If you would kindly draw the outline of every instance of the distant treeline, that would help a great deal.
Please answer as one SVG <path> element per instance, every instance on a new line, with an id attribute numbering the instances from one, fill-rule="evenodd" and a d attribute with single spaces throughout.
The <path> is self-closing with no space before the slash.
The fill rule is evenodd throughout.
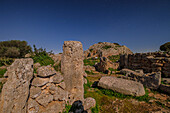
<path id="1" fill-rule="evenodd" d="M 30 45 L 28 45 L 26 41 L 14 40 L 10 40 L 12 41 L 4 41 L 0 42 L 0 57 L 6 57 L 15 58 L 19 58 L 23 57 L 28 53 L 32 52 L 32 49 Z"/>

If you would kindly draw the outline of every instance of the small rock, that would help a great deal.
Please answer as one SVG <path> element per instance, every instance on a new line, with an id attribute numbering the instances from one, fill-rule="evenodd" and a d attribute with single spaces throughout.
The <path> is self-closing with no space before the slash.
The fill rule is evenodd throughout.
<path id="1" fill-rule="evenodd" d="M 38 87 L 43 86 L 49 82 L 49 78 L 43 78 L 37 77 L 33 79 L 32 84 L 34 86 L 40 86 Z"/>
<path id="2" fill-rule="evenodd" d="M 96 103 L 95 99 L 91 97 L 89 97 L 85 99 L 84 102 L 84 108 L 85 110 L 89 110 L 91 108 L 95 107 Z"/>
<path id="3" fill-rule="evenodd" d="M 83 78 L 84 82 L 84 84 L 87 84 L 87 79 L 85 78 Z"/>
<path id="4" fill-rule="evenodd" d="M 68 98 L 68 92 L 58 87 L 56 87 L 56 90 L 54 96 L 54 100 L 60 100 L 61 101 L 69 99 Z"/>
<path id="5" fill-rule="evenodd" d="M 47 66 L 43 66 L 38 68 L 37 70 L 37 74 L 41 77 L 48 77 L 56 74 L 56 72 L 54 68 L 49 65 Z"/>

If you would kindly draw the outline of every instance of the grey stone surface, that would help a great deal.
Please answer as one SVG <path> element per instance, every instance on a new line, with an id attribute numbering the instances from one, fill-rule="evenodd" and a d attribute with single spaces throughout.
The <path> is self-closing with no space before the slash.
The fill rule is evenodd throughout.
<path id="1" fill-rule="evenodd" d="M 94 107 L 95 107 L 96 103 L 95 99 L 91 97 L 89 97 L 85 99 L 84 102 L 84 110 L 88 110 Z"/>
<path id="2" fill-rule="evenodd" d="M 52 82 L 58 84 L 62 81 L 63 81 L 63 75 L 62 77 L 61 73 L 57 72 L 55 75 L 50 77 L 50 82 Z"/>
<path id="3" fill-rule="evenodd" d="M 98 84 L 98 86 L 99 86 L 106 89 L 110 89 L 117 92 L 128 95 L 137 96 L 141 96 L 145 95 L 145 91 L 143 85 L 141 83 L 129 80 L 127 80 L 119 78 L 109 76 L 105 76 L 101 78 Z"/>
<path id="4" fill-rule="evenodd" d="M 28 58 L 24 59 L 16 59 L 12 64 L 12 65 L 8 67 L 6 74 L 8 76 L 8 80 L 7 81 L 3 86 L 2 92 L 1 95 L 1 100 L 0 109 L 1 113 L 26 113 L 26 109 L 27 101 L 29 93 L 29 90 L 30 82 L 33 76 L 33 61 L 31 58 Z"/>
<path id="5" fill-rule="evenodd" d="M 38 113 L 39 111 L 39 104 L 34 100 L 30 98 L 29 97 L 28 104 L 28 113 Z"/>

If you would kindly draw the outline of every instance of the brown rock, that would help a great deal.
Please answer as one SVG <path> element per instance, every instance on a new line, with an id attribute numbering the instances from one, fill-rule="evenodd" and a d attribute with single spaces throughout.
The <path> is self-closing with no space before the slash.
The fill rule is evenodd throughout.
<path id="1" fill-rule="evenodd" d="M 63 75 L 62 77 L 61 73 L 57 72 L 54 76 L 50 77 L 50 82 L 58 84 L 62 81 L 63 81 Z"/>
<path id="2" fill-rule="evenodd" d="M 29 97 L 28 104 L 28 113 L 38 113 L 39 111 L 39 104 L 34 100 L 30 98 Z"/>

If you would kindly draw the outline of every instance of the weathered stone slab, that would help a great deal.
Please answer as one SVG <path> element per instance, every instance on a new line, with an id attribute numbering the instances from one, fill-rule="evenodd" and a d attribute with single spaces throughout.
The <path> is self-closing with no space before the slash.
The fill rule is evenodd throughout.
<path id="1" fill-rule="evenodd" d="M 54 68 L 49 65 L 47 66 L 43 66 L 38 68 L 37 71 L 38 76 L 43 77 L 48 77 L 56 74 L 56 72 Z"/>
<path id="2" fill-rule="evenodd" d="M 142 96 L 145 95 L 145 91 L 143 85 L 141 83 L 129 80 L 127 80 L 119 78 L 108 76 L 104 76 L 106 77 L 102 77 L 99 82 L 98 85 L 99 86 L 106 89 L 110 89 L 117 92 L 128 95 L 138 96 Z"/>
<path id="3" fill-rule="evenodd" d="M 37 77 L 33 79 L 32 84 L 34 86 L 40 86 L 38 87 L 43 86 L 48 83 L 50 79 L 48 78 L 43 78 Z"/>
<path id="4" fill-rule="evenodd" d="M 64 80 L 66 86 L 66 90 L 73 94 L 74 100 L 72 101 L 79 100 L 83 100 L 84 95 L 83 78 L 83 50 L 81 42 L 75 41 L 65 41 L 63 47 L 63 51 L 61 63 L 61 70 L 63 74 Z"/>
<path id="5" fill-rule="evenodd" d="M 31 86 L 30 91 L 30 97 L 34 99 L 40 95 L 41 93 L 41 89 L 42 88 L 38 87 Z"/>
<path id="6" fill-rule="evenodd" d="M 30 58 L 26 58 L 28 59 L 16 59 L 8 69 L 7 68 L 6 76 L 8 76 L 8 80 L 7 81 L 4 85 L 2 91 L 1 101 L 0 108 L 1 113 L 26 113 L 26 109 L 27 101 L 29 93 L 29 90 L 30 82 L 33 76 L 33 60 Z"/>

